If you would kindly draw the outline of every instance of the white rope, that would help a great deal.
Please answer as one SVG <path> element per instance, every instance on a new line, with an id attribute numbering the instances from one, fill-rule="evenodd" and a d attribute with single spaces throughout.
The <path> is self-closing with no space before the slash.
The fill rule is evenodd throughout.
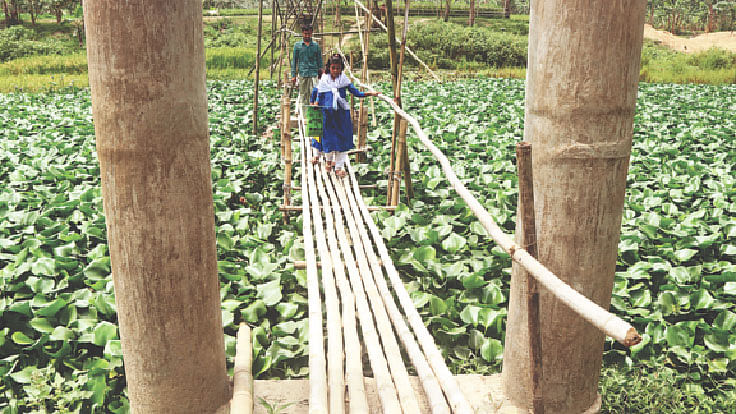
<path id="1" fill-rule="evenodd" d="M 500 229 L 491 216 L 464 185 L 460 181 L 454 172 L 450 162 L 428 137 L 416 119 L 404 111 L 388 97 L 379 94 L 378 98 L 388 103 L 393 109 L 397 113 L 408 121 L 416 132 L 419 138 L 439 162 L 448 180 L 456 191 L 463 199 L 496 243 L 558 299 L 564 303 L 580 316 L 606 334 L 626 346 L 636 345 L 641 339 L 635 328 L 617 316 L 607 311 L 597 304 L 575 290 L 560 279 L 516 243 Z M 358 86 L 364 87 L 371 92 L 376 91 L 371 86 L 363 83 L 350 72 L 350 67 L 346 64 L 346 69 Z"/>
<path id="2" fill-rule="evenodd" d="M 440 78 L 407 46 L 406 47 L 406 52 L 411 56 L 419 63 L 433 76 L 436 81 L 441 82 Z M 366 13 L 371 12 L 358 0 L 354 0 L 356 4 L 360 6 Z M 378 23 L 383 29 L 383 30 L 388 31 L 386 27 L 379 19 L 373 20 Z M 365 29 L 370 31 L 370 28 Z"/>

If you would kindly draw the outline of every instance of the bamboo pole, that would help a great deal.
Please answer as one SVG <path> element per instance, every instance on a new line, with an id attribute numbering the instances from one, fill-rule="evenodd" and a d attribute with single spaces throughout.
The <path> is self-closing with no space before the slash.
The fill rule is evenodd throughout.
<path id="1" fill-rule="evenodd" d="M 406 191 L 407 203 L 408 205 L 413 197 L 413 189 L 411 179 L 411 170 L 408 156 L 408 152 L 405 137 L 403 143 L 399 145 L 398 150 L 403 158 L 402 165 L 396 169 L 399 173 L 403 173 L 403 177 Z M 409 0 L 405 0 L 405 8 L 404 25 L 402 34 L 398 72 L 397 87 L 397 91 L 399 99 L 398 103 L 401 107 L 400 96 L 401 98 L 401 88 L 403 77 L 403 69 L 406 47 L 406 42 L 409 24 Z M 398 204 L 399 197 L 397 196 L 395 205 Z"/>
<path id="2" fill-rule="evenodd" d="M 359 234 L 366 251 L 373 275 L 382 299 L 397 333 L 419 377 L 433 414 L 449 414 L 449 409 L 441 388 L 432 370 L 409 328 L 406 324 L 403 316 L 396 305 L 382 273 L 381 269 L 383 262 L 379 260 L 373 248 L 362 217 L 360 207 L 356 199 L 362 199 L 357 182 L 351 169 L 352 191 L 347 191 L 347 198 L 350 204 L 350 210 L 356 223 Z"/>
<path id="3" fill-rule="evenodd" d="M 236 344 L 236 352 L 234 361 L 233 380 L 233 394 L 230 411 L 231 414 L 252 414 L 254 406 L 254 396 L 252 370 L 252 347 L 250 327 L 246 324 L 241 322 L 237 335 Z"/>
<path id="4" fill-rule="evenodd" d="M 406 130 L 408 124 L 405 119 L 400 119 L 398 139 L 398 149 L 396 157 L 396 171 L 394 171 L 392 184 L 393 189 L 391 193 L 391 200 L 390 205 L 394 206 L 398 206 L 401 178 L 401 172 L 403 168 L 404 158 L 404 153 L 401 149 L 406 146 Z"/>
<path id="5" fill-rule="evenodd" d="M 271 0 L 271 43 L 272 47 L 270 49 L 271 54 L 269 71 L 269 76 L 270 80 L 273 80 L 274 66 L 274 51 L 275 47 L 273 47 L 276 41 L 276 6 L 277 0 Z"/>
<path id="6" fill-rule="evenodd" d="M 261 46 L 262 24 L 262 12 L 263 0 L 259 0 L 258 15 L 257 42 L 257 47 L 255 71 L 256 71 L 255 78 L 254 87 L 253 120 L 253 132 L 256 136 L 258 133 L 258 97 L 259 87 L 260 65 Z"/>
<path id="7" fill-rule="evenodd" d="M 361 213 L 369 229 L 375 245 L 384 264 L 387 274 L 401 306 L 412 329 L 427 358 L 432 369 L 437 377 L 454 413 L 463 414 L 472 414 L 473 410 L 460 390 L 455 378 L 446 366 L 445 361 L 437 347 L 432 336 L 427 329 L 421 317 L 415 307 L 399 275 L 394 266 L 379 230 L 376 226 L 363 199 L 356 195 Z M 348 168 L 352 181 L 357 181 L 353 169 Z"/>
<path id="8" fill-rule="evenodd" d="M 314 219 L 315 236 L 319 255 L 322 261 L 322 285 L 324 290 L 327 325 L 327 360 L 329 392 L 328 393 L 329 413 L 340 414 L 344 412 L 345 404 L 345 390 L 343 364 L 343 358 L 342 337 L 339 306 L 335 284 L 335 280 L 333 277 L 331 256 L 327 247 L 314 175 L 314 167 L 311 161 L 306 161 L 306 176 L 302 179 L 307 186 L 311 203 L 312 215 Z M 298 112 L 299 120 L 299 134 L 301 138 L 303 158 L 307 158 L 309 149 L 304 128 L 304 119 L 300 108 Z M 332 225 L 329 220 L 326 225 Z"/>
<path id="9" fill-rule="evenodd" d="M 536 229 L 534 207 L 532 158 L 532 148 L 529 142 L 521 142 L 516 145 L 517 166 L 519 181 L 519 216 L 521 220 L 521 231 L 517 233 L 517 239 L 533 258 L 537 258 L 538 248 L 536 238 Z M 530 342 L 530 377 L 531 375 L 533 410 L 534 414 L 544 414 L 544 404 L 540 382 L 543 375 L 541 331 L 539 317 L 539 291 L 535 279 L 524 272 L 527 284 L 527 325 Z"/>
<path id="10" fill-rule="evenodd" d="M 342 317 L 344 334 L 346 361 L 346 371 L 345 375 L 348 388 L 349 404 L 349 413 L 354 414 L 368 414 L 370 410 L 368 405 L 363 376 L 363 372 L 360 341 L 358 336 L 355 309 L 355 297 L 346 278 L 345 268 L 341 260 L 340 249 L 337 240 L 330 201 L 323 182 L 324 173 L 317 173 L 317 186 L 324 208 L 327 225 L 326 231 L 332 262 L 340 264 L 334 267 L 336 280 L 339 288 L 342 305 Z"/>
<path id="11" fill-rule="evenodd" d="M 338 198 L 347 221 L 350 234 L 358 261 L 358 267 L 365 291 L 368 297 L 388 363 L 399 397 L 400 402 L 404 413 L 419 413 L 419 406 L 414 392 L 409 380 L 409 376 L 403 361 L 400 350 L 390 323 L 385 306 L 375 284 L 374 277 L 382 277 L 380 268 L 375 276 L 371 272 L 365 252 L 371 249 L 370 244 L 363 245 L 347 196 L 345 186 L 351 182 L 347 179 L 339 181 L 336 186 Z"/>
<path id="12" fill-rule="evenodd" d="M 343 217 L 332 184 L 324 171 L 322 171 L 324 181 L 329 195 L 332 201 L 330 201 L 335 219 L 337 234 L 343 256 L 348 269 L 348 275 L 350 284 L 355 295 L 357 310 L 364 341 L 375 379 L 379 396 L 384 412 L 393 413 L 401 413 L 401 408 L 386 360 L 383 354 L 378 335 L 373 320 L 371 309 L 368 303 L 360 278 L 360 273 L 355 265 L 356 260 L 353 254 L 343 224 Z"/>
<path id="13" fill-rule="evenodd" d="M 312 234 L 312 226 L 310 210 L 310 196 L 308 191 L 302 193 L 302 206 L 304 249 L 307 266 L 307 273 L 309 342 L 309 369 L 310 377 L 309 382 L 310 386 L 309 409 L 309 414 L 324 414 L 328 413 L 327 392 L 326 362 L 324 352 L 324 345 L 322 329 L 322 311 L 318 275 L 314 250 L 314 242 Z M 307 171 L 307 157 L 303 149 L 301 159 L 302 171 Z M 306 149 L 306 141 L 300 133 L 300 141 L 302 148 Z"/>
<path id="14" fill-rule="evenodd" d="M 434 77 L 436 81 L 440 82 L 441 81 L 439 77 L 420 59 L 418 57 L 411 49 L 407 47 L 406 52 L 411 56 L 421 65 Z M 365 12 L 371 12 L 358 0 L 354 0 Z M 375 21 L 387 32 L 387 27 L 379 20 Z"/>

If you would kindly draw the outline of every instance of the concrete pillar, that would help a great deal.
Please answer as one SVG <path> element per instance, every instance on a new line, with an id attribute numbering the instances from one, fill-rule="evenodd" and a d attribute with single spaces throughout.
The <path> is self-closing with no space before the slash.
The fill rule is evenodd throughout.
<path id="1" fill-rule="evenodd" d="M 640 0 L 541 0 L 531 2 L 528 69 L 527 73 L 524 140 L 532 143 L 535 206 L 539 260 L 570 285 L 605 308 L 610 306 L 631 145 L 646 1 Z M 596 405 L 604 335 L 540 288 L 540 318 L 542 334 L 543 372 L 541 387 L 547 413 L 581 413 Z M 514 263 L 512 278 L 503 372 L 506 395 L 519 407 L 531 407 L 529 344 L 527 332 L 525 276 Z M 522 233 L 517 220 L 517 235 Z"/>
<path id="2" fill-rule="evenodd" d="M 98 158 L 100 163 L 103 200 L 125 369 L 131 408 L 133 413 L 190 413 L 211 412 L 229 401 L 217 268 L 210 161 L 201 0 L 122 0 L 85 0 L 84 4 L 89 71 Z"/>

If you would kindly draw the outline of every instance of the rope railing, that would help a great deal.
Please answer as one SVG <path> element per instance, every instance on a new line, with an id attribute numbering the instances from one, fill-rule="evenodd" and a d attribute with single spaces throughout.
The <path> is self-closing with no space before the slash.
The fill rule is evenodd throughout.
<path id="1" fill-rule="evenodd" d="M 436 81 L 441 82 L 440 78 L 407 46 L 406 47 L 406 52 L 411 56 L 427 70 L 433 77 Z M 362 8 L 366 13 L 370 13 L 370 12 L 360 0 L 354 0 L 356 4 Z M 379 24 L 384 31 L 388 31 L 387 27 L 378 19 L 374 19 L 373 21 Z"/>
<path id="2" fill-rule="evenodd" d="M 378 98 L 389 104 L 395 112 L 408 121 L 421 141 L 439 162 L 450 184 L 466 203 L 495 242 L 543 286 L 547 289 L 559 300 L 565 304 L 580 316 L 606 334 L 625 346 L 629 347 L 639 343 L 642 339 L 635 328 L 619 317 L 609 312 L 568 285 L 512 240 L 510 236 L 504 233 L 487 211 L 457 177 L 453 170 L 450 162 L 428 137 L 416 119 L 407 113 L 388 97 L 380 94 Z M 347 72 L 357 85 L 374 92 L 374 88 L 362 82 L 352 74 L 349 64 L 345 62 Z"/>

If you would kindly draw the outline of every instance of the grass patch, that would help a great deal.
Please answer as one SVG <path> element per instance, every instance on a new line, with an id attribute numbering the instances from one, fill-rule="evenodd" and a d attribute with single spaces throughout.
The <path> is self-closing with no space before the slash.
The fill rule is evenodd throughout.
<path id="1" fill-rule="evenodd" d="M 6 93 L 19 91 L 26 92 L 51 92 L 66 88 L 87 88 L 89 84 L 87 73 L 80 74 L 33 74 L 11 75 L 0 75 L 0 93 Z"/>
<path id="2" fill-rule="evenodd" d="M 735 413 L 736 409 L 733 405 L 736 395 L 733 385 L 717 385 L 717 392 L 710 394 L 703 391 L 702 380 L 698 372 L 681 372 L 658 363 L 638 364 L 631 367 L 620 365 L 603 367 L 599 384 L 599 392 L 602 397 L 602 406 L 601 413 L 619 414 L 624 413 L 669 413 L 674 414 L 707 413 Z"/>
<path id="3" fill-rule="evenodd" d="M 654 83 L 687 83 L 710 84 L 729 84 L 736 83 L 736 54 L 721 49 L 713 48 L 709 50 L 690 55 L 672 50 L 664 46 L 658 45 L 648 40 L 643 44 L 641 62 L 640 81 Z"/>

